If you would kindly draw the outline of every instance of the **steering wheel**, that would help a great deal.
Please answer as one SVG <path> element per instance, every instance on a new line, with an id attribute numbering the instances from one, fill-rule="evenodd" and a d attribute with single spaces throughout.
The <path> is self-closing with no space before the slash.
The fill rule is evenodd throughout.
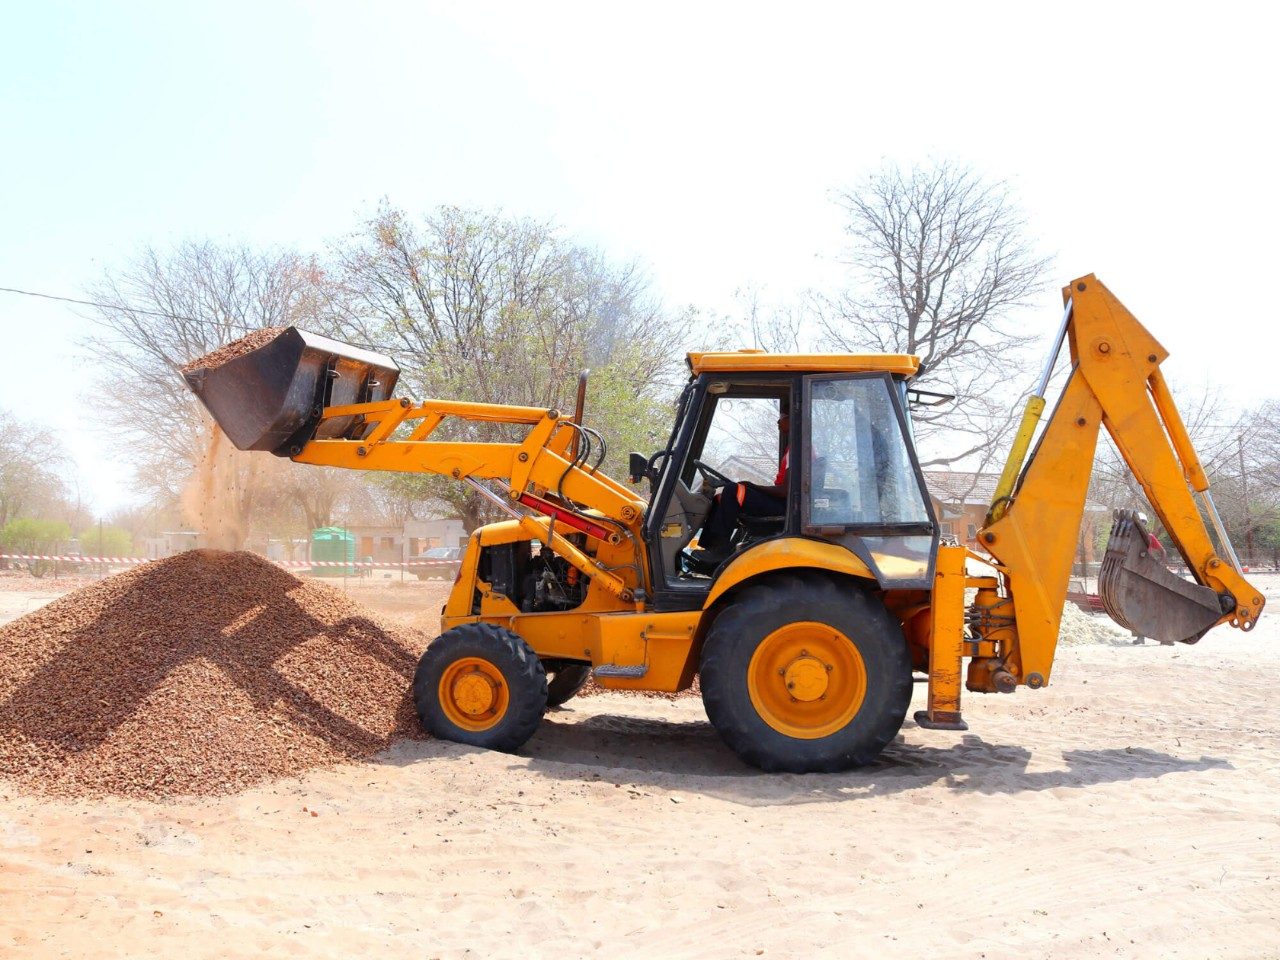
<path id="1" fill-rule="evenodd" d="M 735 485 L 735 482 L 702 461 L 696 459 L 692 461 L 694 466 L 702 475 L 707 480 L 711 481 L 716 485 L 728 487 Z"/>

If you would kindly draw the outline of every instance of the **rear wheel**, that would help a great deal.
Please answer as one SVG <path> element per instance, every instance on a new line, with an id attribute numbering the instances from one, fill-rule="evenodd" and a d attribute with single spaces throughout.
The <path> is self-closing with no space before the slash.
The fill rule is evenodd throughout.
<path id="1" fill-rule="evenodd" d="M 768 771 L 808 772 L 841 770 L 870 763 L 898 733 L 909 707 L 912 691 L 910 656 L 900 625 L 877 598 L 862 590 L 826 578 L 795 575 L 775 578 L 744 590 L 716 619 L 704 643 L 701 665 L 702 698 L 709 718 L 724 741 L 747 762 Z"/>
<path id="2" fill-rule="evenodd" d="M 535 732 L 547 705 L 546 674 L 536 655 L 522 638 L 510 630 L 489 623 L 471 623 L 448 630 L 431 643 L 421 658 L 414 677 L 413 692 L 418 714 L 428 733 L 443 739 L 509 752 L 521 747 Z"/>
<path id="3" fill-rule="evenodd" d="M 589 664 L 560 660 L 547 660 L 542 663 L 547 674 L 548 706 L 555 707 L 562 705 L 578 693 L 591 677 L 591 668 Z"/>

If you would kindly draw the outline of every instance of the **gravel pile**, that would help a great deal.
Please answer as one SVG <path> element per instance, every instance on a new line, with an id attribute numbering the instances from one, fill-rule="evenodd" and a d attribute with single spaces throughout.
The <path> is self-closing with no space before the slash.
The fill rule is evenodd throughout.
<path id="1" fill-rule="evenodd" d="M 181 372 L 186 373 L 198 369 L 214 368 L 265 345 L 273 340 L 288 328 L 284 327 L 266 327 L 255 331 L 196 359 L 191 360 L 181 367 Z"/>
<path id="2" fill-rule="evenodd" d="M 417 657 L 427 642 L 426 634 L 378 622 L 333 586 L 298 579 L 256 555 L 201 550 L 146 564 L 65 596 L 0 629 L 0 777 L 35 792 L 77 796 L 109 793 L 153 799 L 232 792 L 262 781 L 376 753 L 398 738 L 422 736 L 408 693 Z"/>
<path id="3" fill-rule="evenodd" d="M 1095 644 L 1120 645 L 1128 645 L 1132 643 L 1132 635 L 1117 625 L 1106 616 L 1086 613 L 1073 603 L 1068 602 L 1064 606 L 1059 635 L 1059 643 L 1066 645 Z"/>

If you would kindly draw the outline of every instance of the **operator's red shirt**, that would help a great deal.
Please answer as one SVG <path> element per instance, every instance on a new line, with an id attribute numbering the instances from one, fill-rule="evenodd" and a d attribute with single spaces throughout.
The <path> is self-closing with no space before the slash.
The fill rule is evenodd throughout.
<path id="1" fill-rule="evenodd" d="M 780 487 L 785 485 L 788 471 L 789 457 L 789 450 L 783 452 L 778 471 L 776 476 L 774 485 Z"/>

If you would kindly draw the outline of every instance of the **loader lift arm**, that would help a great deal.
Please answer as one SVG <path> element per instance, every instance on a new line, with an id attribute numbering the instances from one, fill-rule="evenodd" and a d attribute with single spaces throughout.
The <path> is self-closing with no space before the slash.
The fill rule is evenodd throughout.
<path id="1" fill-rule="evenodd" d="M 1105 426 L 1196 581 L 1180 579 L 1149 553 L 1146 531 L 1128 511 L 1118 511 L 1100 578 L 1100 590 L 1112 618 L 1149 637 L 1193 643 L 1218 622 L 1250 631 L 1264 608 L 1264 596 L 1245 579 L 1208 493 L 1209 483 L 1159 368 L 1169 354 L 1096 276 L 1086 275 L 1065 286 L 1063 326 L 1036 395 L 1032 396 L 979 540 L 995 561 L 996 577 L 965 577 L 962 555 L 946 559 L 941 553 L 964 549 L 940 547 L 930 663 L 931 703 L 924 719 L 959 723 L 959 656 L 971 656 L 966 684 L 970 690 L 1009 692 L 1020 683 L 1037 689 L 1049 680 L 1100 427 Z M 1043 392 L 1063 338 L 1069 346 L 1072 366 L 1068 381 L 1029 459 L 1022 463 L 1044 402 Z M 942 581 L 948 575 L 978 589 L 976 602 L 960 617 L 958 592 Z M 1201 494 L 1222 546 L 1216 549 L 1193 494 Z"/>
<path id="2" fill-rule="evenodd" d="M 585 462 L 585 448 L 578 443 L 582 426 L 556 409 L 437 400 L 414 403 L 405 398 L 324 408 L 320 422 L 358 418 L 368 426 L 361 439 L 312 439 L 290 456 L 295 462 L 355 469 L 435 473 L 469 483 L 565 560 L 624 601 L 630 601 L 643 583 L 629 582 L 565 538 L 555 527 L 572 529 L 612 545 L 637 542 L 645 503 L 616 481 Z M 529 428 L 522 441 L 490 442 L 432 440 L 431 435 L 449 417 L 465 421 L 512 424 Z M 483 481 L 500 480 L 506 485 L 506 500 Z M 584 513 L 575 504 L 589 504 L 599 517 Z M 407 436 L 395 436 L 406 425 L 413 425 Z M 521 513 L 515 507 L 522 506 L 536 513 Z"/>

